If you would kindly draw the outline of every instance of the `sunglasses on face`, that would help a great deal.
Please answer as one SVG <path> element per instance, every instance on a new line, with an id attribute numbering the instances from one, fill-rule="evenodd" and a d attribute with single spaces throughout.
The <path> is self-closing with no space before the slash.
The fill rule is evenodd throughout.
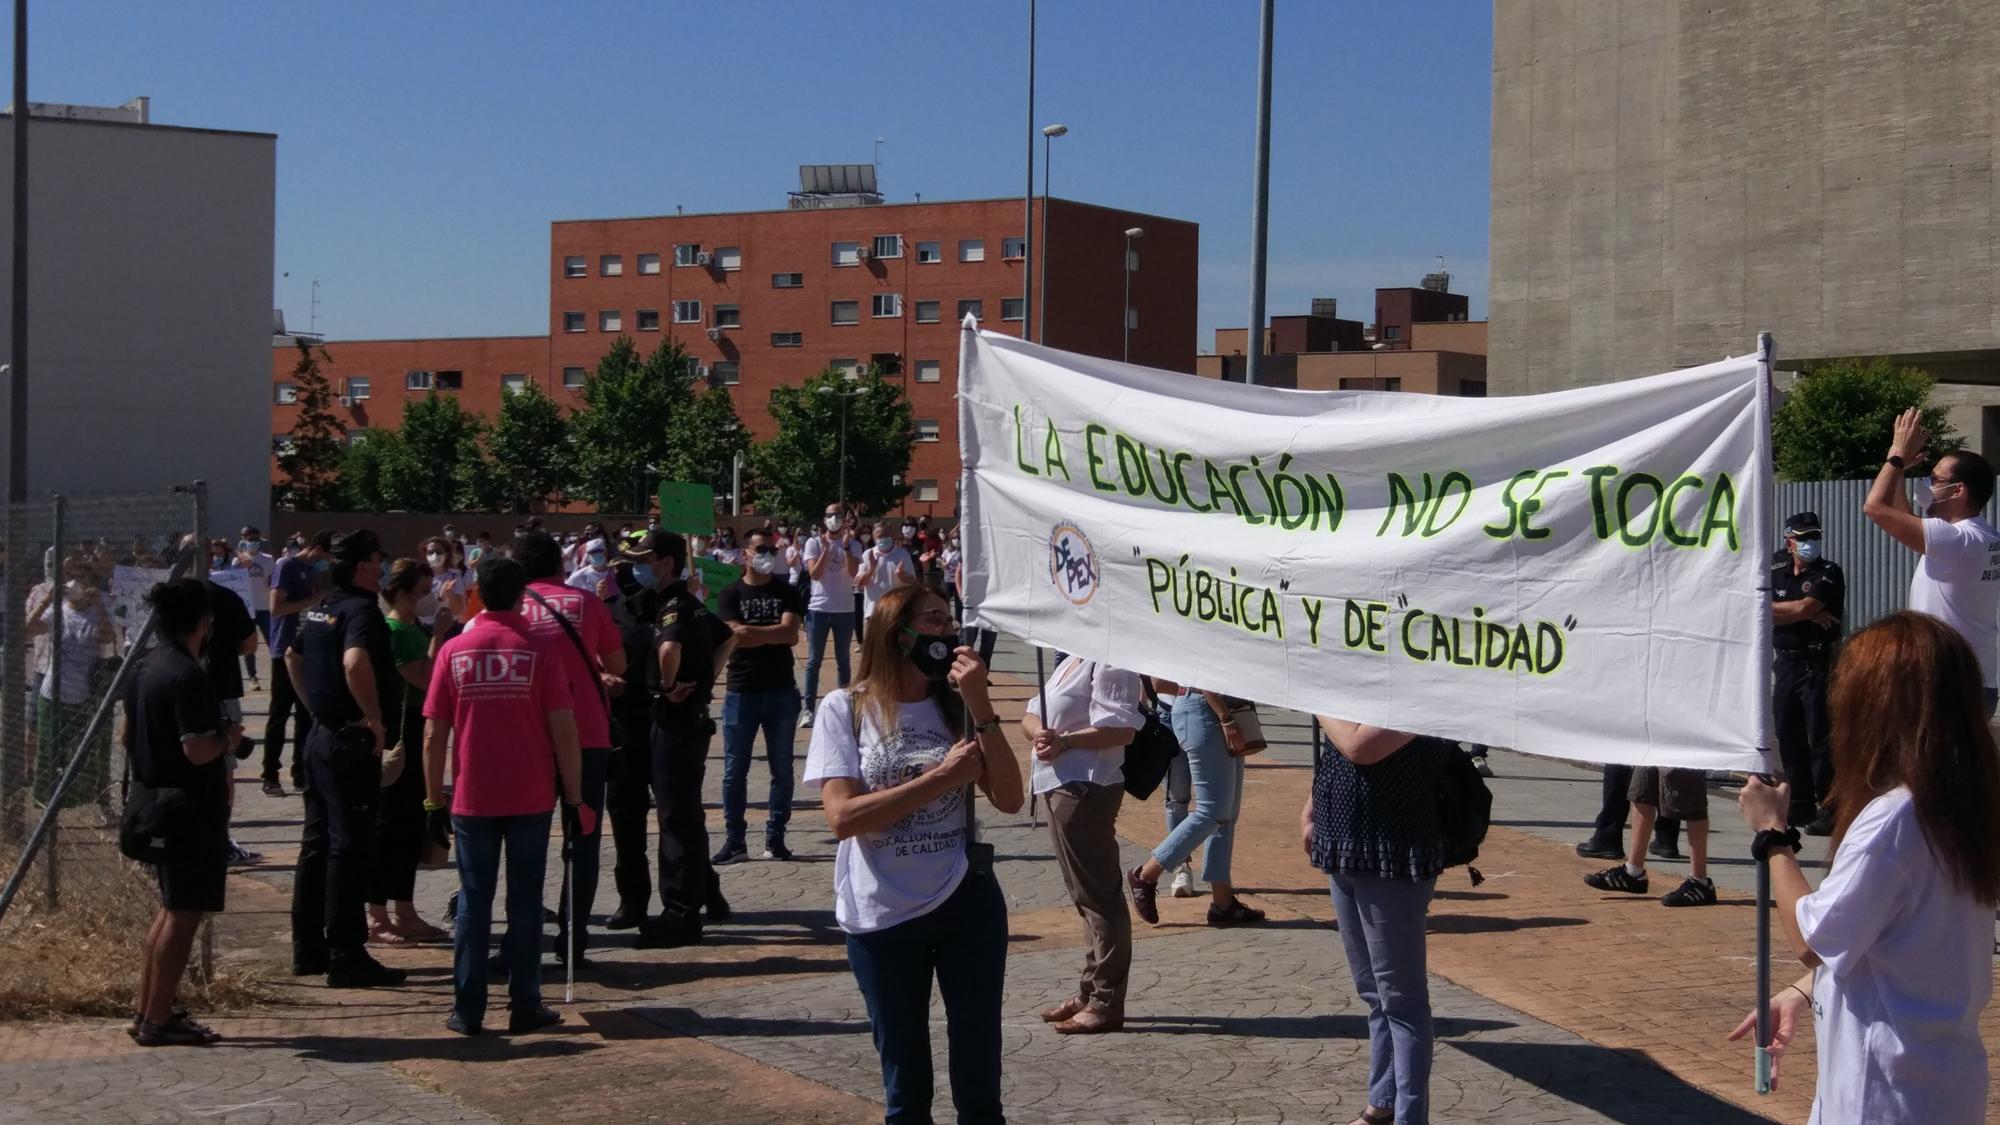
<path id="1" fill-rule="evenodd" d="M 761 556 L 769 556 L 776 554 L 776 548 L 768 544 L 761 544 L 752 548 L 754 554 Z"/>

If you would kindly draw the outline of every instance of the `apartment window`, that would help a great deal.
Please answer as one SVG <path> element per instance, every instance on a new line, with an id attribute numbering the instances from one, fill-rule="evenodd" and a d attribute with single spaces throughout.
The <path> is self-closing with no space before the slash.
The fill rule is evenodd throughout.
<path id="1" fill-rule="evenodd" d="M 432 389 L 433 384 L 432 371 L 406 371 L 405 391 L 420 391 Z"/>
<path id="2" fill-rule="evenodd" d="M 983 240 L 976 239 L 960 240 L 958 247 L 959 262 L 978 262 L 983 261 L 985 256 Z"/>
<path id="3" fill-rule="evenodd" d="M 874 235 L 872 247 L 873 256 L 877 258 L 900 258 L 903 254 L 903 244 L 902 237 L 898 234 Z"/>
<path id="4" fill-rule="evenodd" d="M 699 244 L 688 243 L 684 244 L 676 244 L 674 252 L 674 264 L 678 267 L 690 267 L 698 265 L 697 257 L 701 249 Z"/>
<path id="5" fill-rule="evenodd" d="M 967 315 L 971 315 L 976 320 L 983 320 L 983 301 L 978 299 L 970 299 L 957 302 L 957 312 L 954 320 L 962 322 Z"/>
<path id="6" fill-rule="evenodd" d="M 858 323 L 859 315 L 858 311 L 859 305 L 858 301 L 831 301 L 831 323 L 835 325 L 853 325 Z"/>
<path id="7" fill-rule="evenodd" d="M 297 403 L 297 388 L 295 384 L 290 382 L 281 382 L 274 385 L 274 402 L 281 405 Z"/>
<path id="8" fill-rule="evenodd" d="M 934 359 L 926 360 L 920 359 L 915 362 L 915 382 L 920 383 L 939 383 L 941 379 L 941 361 Z"/>
<path id="9" fill-rule="evenodd" d="M 803 332 L 776 332 L 771 334 L 770 341 L 772 347 L 803 347 Z"/>
<path id="10" fill-rule="evenodd" d="M 710 381 L 712 385 L 725 386 L 738 385 L 740 381 L 740 366 L 737 362 L 719 361 L 710 365 Z"/>
<path id="11" fill-rule="evenodd" d="M 1026 238 L 1018 237 L 1003 238 L 1002 254 L 1004 259 L 1020 259 L 1026 256 Z"/>
<path id="12" fill-rule="evenodd" d="M 900 317 L 902 313 L 900 294 L 889 293 L 887 294 L 877 294 L 872 297 L 872 304 L 871 315 L 876 318 L 889 318 Z"/>
<path id="13" fill-rule="evenodd" d="M 941 313 L 940 302 L 935 300 L 914 302 L 914 318 L 917 323 L 938 323 Z"/>
<path id="14" fill-rule="evenodd" d="M 933 264 L 942 262 L 941 243 L 937 241 L 921 241 L 916 244 L 916 260 L 918 264 Z"/>
<path id="15" fill-rule="evenodd" d="M 509 373 L 501 375 L 501 385 L 504 392 L 510 394 L 518 394 L 525 391 L 527 385 L 525 373 Z"/>
<path id="16" fill-rule="evenodd" d="M 658 275 L 661 271 L 660 255 L 656 253 L 642 253 L 637 256 L 637 270 L 640 275 Z"/>
<path id="17" fill-rule="evenodd" d="M 1468 380 L 1460 379 L 1459 384 L 1459 393 L 1461 397 L 1483 398 L 1487 396 L 1487 383 L 1482 380 Z"/>
<path id="18" fill-rule="evenodd" d="M 850 266 L 858 266 L 861 260 L 860 255 L 860 244 L 856 242 L 837 242 L 832 244 L 832 264 L 837 267 Z"/>
<path id="19" fill-rule="evenodd" d="M 600 276 L 612 277 L 621 276 L 623 272 L 622 255 L 601 255 L 599 262 Z"/>
<path id="20" fill-rule="evenodd" d="M 607 310 L 599 312 L 599 330 L 603 332 L 617 332 L 622 331 L 622 313 L 618 310 Z"/>
<path id="21" fill-rule="evenodd" d="M 585 314 L 580 311 L 564 311 L 563 316 L 563 330 L 567 333 L 580 333 L 586 331 Z"/>
<path id="22" fill-rule="evenodd" d="M 864 370 L 858 360 L 853 358 L 837 358 L 829 361 L 828 368 L 841 372 L 846 378 L 858 378 Z"/>
<path id="23" fill-rule="evenodd" d="M 1383 377 L 1377 378 L 1356 377 L 1339 379 L 1339 390 L 1358 390 L 1398 392 L 1402 390 L 1400 377 Z"/>
<path id="24" fill-rule="evenodd" d="M 371 381 L 369 377 L 349 377 L 344 381 L 345 396 L 356 401 L 366 400 L 370 398 L 371 388 Z"/>
<path id="25" fill-rule="evenodd" d="M 936 479 L 917 479 L 912 482 L 912 490 L 911 499 L 916 502 L 936 503 L 939 499 L 938 483 Z"/>
<path id="26" fill-rule="evenodd" d="M 1139 313 L 1137 308 L 1126 308 L 1126 328 L 1129 330 L 1137 330 L 1139 327 Z"/>
<path id="27" fill-rule="evenodd" d="M 803 288 L 803 273 L 773 273 L 772 278 L 772 288 Z"/>
<path id="28" fill-rule="evenodd" d="M 658 331 L 660 327 L 660 315 L 658 310 L 650 309 L 636 310 L 636 329 L 640 331 Z"/>
<path id="29" fill-rule="evenodd" d="M 702 320 L 702 313 L 701 302 L 696 300 L 673 302 L 672 313 L 672 319 L 674 323 L 687 324 L 699 324 Z"/>
<path id="30" fill-rule="evenodd" d="M 587 276 L 587 267 L 585 257 L 580 255 L 565 256 L 564 263 L 564 276 L 568 278 L 577 278 Z"/>
<path id="31" fill-rule="evenodd" d="M 717 247 L 714 252 L 713 263 L 718 270 L 727 271 L 736 271 L 741 269 L 741 252 L 740 247 Z"/>
<path id="32" fill-rule="evenodd" d="M 1025 298 L 1011 297 L 1013 298 L 1003 298 L 1001 302 L 1002 316 L 1003 321 L 1018 321 L 1024 319 Z"/>
<path id="33" fill-rule="evenodd" d="M 567 389 L 579 389 L 585 386 L 586 379 L 585 368 L 578 366 L 563 368 L 563 386 Z"/>
<path id="34" fill-rule="evenodd" d="M 433 388 L 440 390 L 458 391 L 463 389 L 463 372 L 454 370 L 441 370 L 434 372 Z"/>
<path id="35" fill-rule="evenodd" d="M 1396 325 L 1389 325 L 1382 328 L 1382 338 L 1386 341 L 1395 341 L 1400 339 L 1400 326 Z"/>
<path id="36" fill-rule="evenodd" d="M 728 328 L 740 327 L 740 307 L 736 305 L 719 305 L 713 306 L 713 327 Z"/>
<path id="37" fill-rule="evenodd" d="M 936 442 L 940 440 L 940 422 L 935 419 L 915 419 L 916 437 L 917 442 Z"/>
<path id="38" fill-rule="evenodd" d="M 871 363 L 883 376 L 893 378 L 901 375 L 902 370 L 901 354 L 894 352 L 879 352 L 871 355 Z"/>

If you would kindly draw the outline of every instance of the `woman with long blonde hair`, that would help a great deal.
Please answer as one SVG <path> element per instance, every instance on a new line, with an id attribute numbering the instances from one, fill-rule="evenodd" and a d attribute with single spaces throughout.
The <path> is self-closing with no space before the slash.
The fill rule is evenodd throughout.
<path id="1" fill-rule="evenodd" d="M 816 718 L 803 782 L 820 789 L 827 820 L 839 843 L 835 867 L 835 919 L 846 933 L 850 964 L 866 1004 L 883 1072 L 887 1121 L 929 1121 L 933 1092 L 929 1010 L 934 977 L 944 1001 L 952 1094 L 959 1122 L 1003 1122 L 1000 1093 L 1002 996 L 1008 927 L 1005 903 L 993 871 L 991 848 L 978 843 L 972 800 L 978 791 L 1000 812 L 1015 813 L 1024 803 L 1022 775 L 988 693 L 986 667 L 972 650 L 958 645 L 956 622 L 941 594 L 914 584 L 890 590 L 876 602 L 866 633 L 857 682 L 824 697 Z"/>
<path id="2" fill-rule="evenodd" d="M 1993 916 L 2000 899 L 2000 754 L 1990 733 L 1978 658 L 1957 631 L 1934 617 L 1905 611 L 1873 624 L 1848 640 L 1831 677 L 1834 849 L 1830 872 L 1816 891 L 1808 885 L 1797 861 L 1798 831 L 1787 826 L 1788 787 L 1748 780 L 1738 804 L 1755 834 L 1753 854 L 1769 863 L 1777 917 L 1809 973 L 1771 998 L 1773 1075 L 1806 1007 L 1815 1013 L 1819 1079 L 1812 1118 L 1815 1125 L 1969 1125 L 1986 1119 L 1988 1071 L 1979 1018 L 1992 993 Z M 1729 1038 L 1741 1038 L 1755 1026 L 1754 1010 Z"/>

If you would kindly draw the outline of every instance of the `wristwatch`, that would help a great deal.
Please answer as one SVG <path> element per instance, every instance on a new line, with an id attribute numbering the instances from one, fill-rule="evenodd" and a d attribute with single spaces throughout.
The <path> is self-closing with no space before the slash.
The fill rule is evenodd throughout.
<path id="1" fill-rule="evenodd" d="M 1799 829 L 1794 827 L 1783 830 L 1769 829 L 1761 830 L 1754 835 L 1751 844 L 1751 853 L 1754 860 L 1761 863 L 1769 858 L 1770 849 L 1775 846 L 1782 846 L 1788 848 L 1795 854 L 1801 849 L 1801 835 Z"/>
<path id="2" fill-rule="evenodd" d="M 1892 454 L 1885 459 L 1885 463 L 1900 471 L 1906 469 L 1906 464 L 1903 458 Z"/>
<path id="3" fill-rule="evenodd" d="M 978 723 L 974 726 L 974 734 L 980 734 L 989 733 L 1000 729 L 1003 723 L 997 714 L 986 722 Z"/>

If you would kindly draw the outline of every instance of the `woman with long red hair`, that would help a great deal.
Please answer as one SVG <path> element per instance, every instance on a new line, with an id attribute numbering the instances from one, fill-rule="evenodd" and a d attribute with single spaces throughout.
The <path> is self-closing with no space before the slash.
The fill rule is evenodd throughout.
<path id="1" fill-rule="evenodd" d="M 1801 1011 L 1814 1011 L 1818 1046 L 1818 1083 L 1812 1121 L 1816 1125 L 1969 1125 L 1986 1119 L 1988 1068 L 1978 1020 L 1992 993 L 1993 912 L 2000 901 L 2000 755 L 1988 726 L 1979 661 L 1959 633 L 1934 617 L 1904 611 L 1867 627 L 1848 641 L 1832 675 L 1830 697 L 1835 782 L 1830 800 L 1834 822 L 1832 868 L 1817 891 L 1808 885 L 1796 859 L 1798 832 L 1787 829 L 1788 787 L 1747 781 L 1738 804 L 1756 835 L 1752 850 L 1769 863 L 1778 916 L 1791 945 L 1811 971 L 1771 999 L 1772 1053 L 1778 1057 L 1794 1038 Z M 1730 1036 L 1739 1039 L 1754 1027 L 1755 1011 Z"/>

